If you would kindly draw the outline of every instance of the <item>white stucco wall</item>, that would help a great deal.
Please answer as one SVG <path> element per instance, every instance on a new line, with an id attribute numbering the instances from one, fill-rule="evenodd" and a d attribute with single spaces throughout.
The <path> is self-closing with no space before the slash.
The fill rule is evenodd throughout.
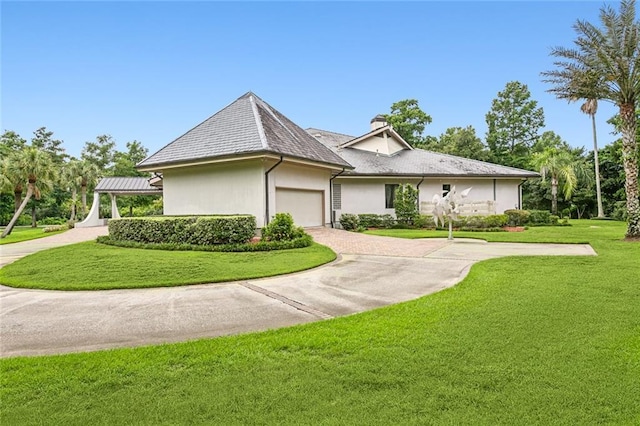
<path id="1" fill-rule="evenodd" d="M 225 164 L 197 166 L 174 169 L 167 169 L 163 171 L 163 192 L 164 214 L 169 215 L 202 214 L 253 214 L 256 218 L 257 226 L 261 228 L 264 215 L 264 175 L 263 162 L 259 160 L 233 162 Z"/>
<path id="2" fill-rule="evenodd" d="M 425 178 L 420 187 L 420 202 L 430 202 L 435 194 L 442 194 L 442 185 L 447 184 L 455 187 L 458 192 L 468 188 L 473 187 L 466 201 L 468 203 L 477 203 L 482 208 L 489 206 L 495 209 L 495 213 L 502 213 L 506 210 L 516 208 L 518 201 L 518 186 L 522 180 L 506 179 L 495 179 L 495 196 L 494 195 L 494 179 L 455 179 Z M 341 184 L 341 209 L 336 209 L 336 221 L 344 213 L 360 214 L 364 213 L 387 214 L 395 214 L 394 209 L 385 209 L 385 184 L 404 183 L 411 183 L 415 186 L 421 179 L 400 180 L 396 179 L 382 179 L 338 178 L 333 182 Z M 421 214 L 431 214 L 431 208 L 427 208 Z"/>
<path id="3" fill-rule="evenodd" d="M 322 191 L 323 197 L 323 219 L 326 224 L 330 223 L 329 182 L 331 175 L 331 170 L 324 168 L 316 167 L 309 165 L 302 165 L 284 162 L 278 166 L 270 173 L 269 182 L 269 207 L 270 215 L 272 218 L 277 210 L 276 205 L 276 188 L 297 189 L 315 191 Z"/>
<path id="4" fill-rule="evenodd" d="M 385 132 L 380 135 L 372 136 L 353 145 L 352 148 L 389 155 L 406 148 L 406 146 Z"/>

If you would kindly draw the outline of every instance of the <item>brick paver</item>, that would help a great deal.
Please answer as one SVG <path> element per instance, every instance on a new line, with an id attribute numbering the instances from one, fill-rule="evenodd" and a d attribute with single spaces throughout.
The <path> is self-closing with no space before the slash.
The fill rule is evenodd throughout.
<path id="1" fill-rule="evenodd" d="M 445 246 L 450 243 L 445 239 L 419 239 L 413 240 L 363 234 L 336 229 L 328 228 L 310 228 L 305 230 L 312 236 L 317 243 L 331 247 L 336 253 L 345 254 L 356 254 L 403 257 L 423 257 Z"/>

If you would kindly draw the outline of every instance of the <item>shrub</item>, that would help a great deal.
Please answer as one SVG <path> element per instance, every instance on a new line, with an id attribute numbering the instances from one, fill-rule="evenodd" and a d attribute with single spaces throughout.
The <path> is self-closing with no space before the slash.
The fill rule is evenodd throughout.
<path id="1" fill-rule="evenodd" d="M 414 221 L 414 226 L 418 228 L 427 228 L 434 229 L 435 227 L 435 223 L 433 219 L 433 216 L 427 215 L 419 215 Z"/>
<path id="2" fill-rule="evenodd" d="M 257 243 L 224 244 L 210 245 L 197 245 L 173 243 L 145 243 L 130 241 L 120 241 L 114 240 L 108 236 L 101 236 L 96 239 L 98 243 L 120 247 L 146 249 L 176 251 L 197 251 L 220 252 L 246 252 L 265 251 L 280 250 L 309 247 L 314 241 L 310 235 L 306 234 L 302 236 L 288 241 L 261 241 Z"/>
<path id="3" fill-rule="evenodd" d="M 381 226 L 388 229 L 393 227 L 396 223 L 396 219 L 390 214 L 385 214 L 380 216 L 380 218 Z"/>
<path id="4" fill-rule="evenodd" d="M 112 219 L 108 221 L 109 234 L 112 240 L 121 241 L 130 241 L 142 243 L 167 243 L 200 245 L 223 244 L 235 244 L 247 242 L 255 235 L 256 222 L 254 216 L 246 215 L 242 216 L 212 216 L 190 217 L 161 217 L 131 218 Z"/>
<path id="5" fill-rule="evenodd" d="M 67 223 L 67 219 L 63 218 L 55 217 L 48 217 L 38 220 L 39 225 L 63 225 Z"/>
<path id="6" fill-rule="evenodd" d="M 302 236 L 306 234 L 301 227 L 295 227 L 291 214 L 287 213 L 277 213 L 272 221 L 262 229 L 262 241 L 289 241 Z"/>
<path id="7" fill-rule="evenodd" d="M 503 213 L 506 214 L 508 218 L 508 226 L 521 226 L 528 222 L 528 219 L 530 214 L 527 210 L 510 209 L 512 210 L 507 210 Z"/>
<path id="8" fill-rule="evenodd" d="M 43 228 L 43 232 L 46 233 L 62 231 L 69 229 L 69 226 L 65 224 L 63 225 L 50 225 Z"/>
<path id="9" fill-rule="evenodd" d="M 359 226 L 364 228 L 379 227 L 382 225 L 381 217 L 376 214 L 359 214 L 358 216 Z"/>
<path id="10" fill-rule="evenodd" d="M 551 224 L 551 212 L 544 210 L 529 210 L 529 216 L 528 223 L 534 225 L 540 225 Z"/>
<path id="11" fill-rule="evenodd" d="M 410 184 L 402 184 L 397 187 L 395 194 L 394 207 L 397 221 L 406 224 L 413 224 L 413 222 L 419 215 L 417 202 L 418 198 L 418 191 Z"/>
<path id="12" fill-rule="evenodd" d="M 355 231 L 358 229 L 359 225 L 359 219 L 357 215 L 353 214 L 342 214 L 340 217 L 339 221 L 343 229 L 349 231 Z"/>
<path id="13" fill-rule="evenodd" d="M 496 215 L 492 215 L 486 216 L 484 220 L 487 228 L 501 228 L 507 225 L 508 223 L 508 215 L 504 214 L 500 214 Z"/>
<path id="14" fill-rule="evenodd" d="M 553 225 L 558 225 L 559 219 L 560 219 L 559 216 L 555 215 L 549 215 L 548 224 Z"/>

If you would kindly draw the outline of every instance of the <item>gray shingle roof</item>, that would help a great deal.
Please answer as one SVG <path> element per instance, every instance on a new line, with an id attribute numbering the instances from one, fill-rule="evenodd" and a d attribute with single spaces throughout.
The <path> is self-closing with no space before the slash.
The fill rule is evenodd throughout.
<path id="1" fill-rule="evenodd" d="M 515 178 L 538 177 L 539 173 L 470 159 L 418 149 L 400 151 L 390 156 L 357 149 L 350 147 L 338 147 L 355 138 L 356 137 L 312 128 L 308 128 L 308 132 L 351 164 L 355 168 L 344 173 L 344 175 L 358 175 L 373 176 L 377 175 L 390 176 L 447 176 L 470 177 L 511 177 Z"/>
<path id="2" fill-rule="evenodd" d="M 113 193 L 130 193 L 134 194 L 147 193 L 162 193 L 162 188 L 154 187 L 149 184 L 149 178 L 145 177 L 105 177 L 100 180 L 96 186 L 95 191 L 102 193 L 112 192 Z"/>
<path id="3" fill-rule="evenodd" d="M 351 167 L 346 161 L 326 147 L 290 120 L 254 94 L 249 92 L 244 95 L 138 164 L 138 167 L 160 166 L 169 164 L 184 163 L 191 161 L 247 154 L 269 153 L 343 167 Z"/>

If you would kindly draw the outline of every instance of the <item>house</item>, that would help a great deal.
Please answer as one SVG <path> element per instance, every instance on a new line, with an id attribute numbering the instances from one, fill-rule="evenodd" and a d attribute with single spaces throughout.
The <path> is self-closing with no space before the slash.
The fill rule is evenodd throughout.
<path id="1" fill-rule="evenodd" d="M 299 226 L 334 225 L 342 213 L 394 213 L 393 198 L 396 184 L 413 183 L 420 191 L 420 210 L 426 214 L 432 213 L 430 202 L 434 194 L 448 191 L 452 186 L 473 187 L 467 207 L 467 214 L 491 214 L 518 207 L 521 199 L 520 186 L 528 177 L 537 177 L 538 173 L 411 148 L 380 115 L 371 120 L 371 131 L 357 137 L 316 129 L 304 130 L 250 91 L 138 164 L 138 170 L 162 173 L 164 213 L 168 215 L 203 214 L 253 214 L 259 227 L 264 226 L 278 212 L 290 212 Z"/>

